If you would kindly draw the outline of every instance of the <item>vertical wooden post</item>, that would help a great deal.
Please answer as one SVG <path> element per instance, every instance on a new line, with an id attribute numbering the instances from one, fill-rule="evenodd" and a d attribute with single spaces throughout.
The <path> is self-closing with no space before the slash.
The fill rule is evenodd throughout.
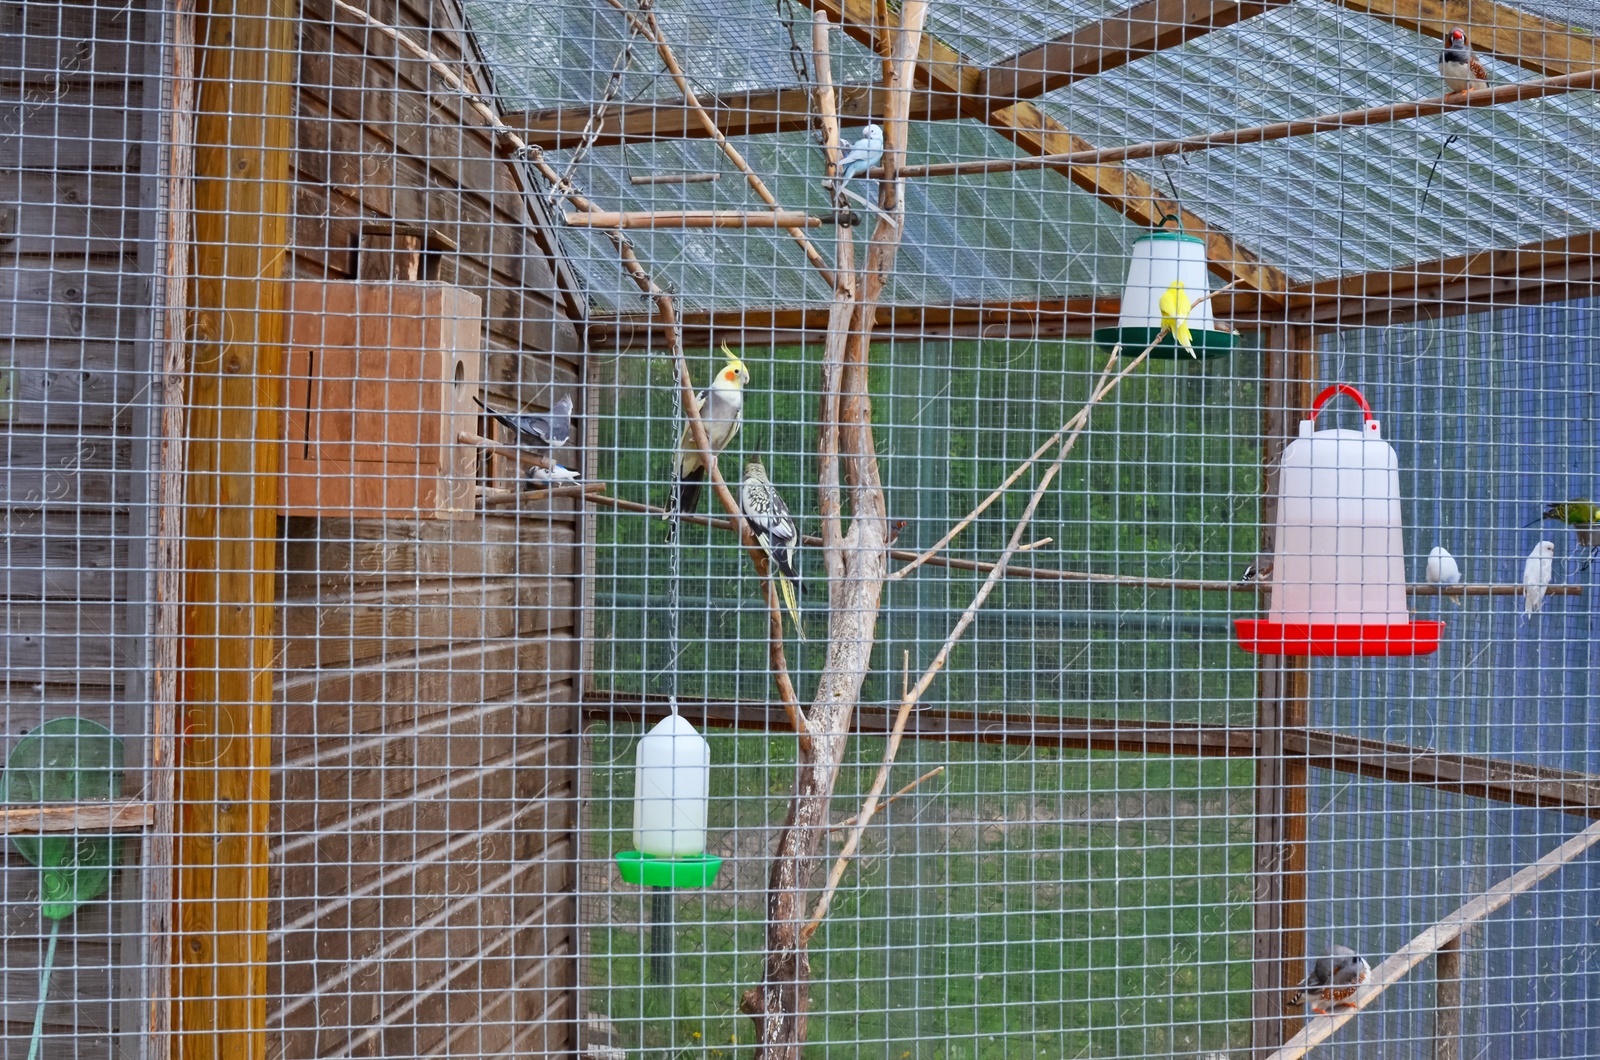
<path id="1" fill-rule="evenodd" d="M 1256 1057 L 1267 1056 L 1297 1032 L 1301 1021 L 1282 1008 L 1288 989 L 1305 974 L 1306 783 L 1308 771 L 1304 759 L 1287 756 L 1282 735 L 1286 729 L 1306 727 L 1310 672 L 1305 659 L 1263 656 L 1259 665 L 1255 812 L 1254 957 L 1252 983 L 1253 1043 Z M 1313 335 L 1308 327 L 1278 327 L 1270 330 L 1265 359 L 1263 478 L 1261 552 L 1270 554 L 1274 546 L 1279 459 L 1310 404 L 1315 370 Z"/>
<path id="2" fill-rule="evenodd" d="M 293 8 L 289 0 L 212 0 L 201 21 L 195 160 L 194 316 L 191 332 L 188 444 L 186 465 L 184 745 L 178 795 L 176 1004 L 177 1054 L 185 1060 L 265 1057 L 267 884 L 272 644 L 284 325 L 283 315 L 293 123 Z"/>
<path id="3" fill-rule="evenodd" d="M 1434 1037 L 1433 1060 L 1459 1060 L 1460 1007 L 1461 1003 L 1460 958 L 1461 935 L 1458 935 L 1438 948 L 1435 959 L 1436 973 Z"/>

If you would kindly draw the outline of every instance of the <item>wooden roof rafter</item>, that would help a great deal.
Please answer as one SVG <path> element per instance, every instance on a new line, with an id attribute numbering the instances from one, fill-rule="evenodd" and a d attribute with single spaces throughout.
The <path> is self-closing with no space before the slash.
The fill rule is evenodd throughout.
<path id="1" fill-rule="evenodd" d="M 1333 0 L 1346 8 L 1440 40 L 1454 27 L 1465 27 L 1474 50 L 1547 77 L 1575 73 L 1600 67 L 1600 39 L 1490 0 Z"/>
<path id="2" fill-rule="evenodd" d="M 1263 12 L 1285 0 L 1143 0 L 1139 4 L 989 68 L 983 67 L 931 34 L 924 34 L 917 65 L 918 90 L 912 100 L 912 119 L 976 118 L 1032 154 L 1054 154 L 1095 149 L 1023 97 L 1100 73 Z M 1286 289 L 1286 277 L 1231 237 L 1157 192 L 1145 178 L 1118 165 L 1064 165 L 1051 167 L 1137 224 L 1155 228 L 1165 215 L 1178 215 L 1186 231 L 1206 239 L 1214 271 L 1271 297 Z M 714 115 L 725 133 L 746 135 L 807 127 L 809 106 L 807 92 L 791 87 L 725 95 L 717 100 Z M 596 144 L 620 144 L 636 139 L 686 138 L 703 134 L 681 102 L 659 101 L 622 109 L 604 126 Z M 880 54 L 886 47 L 893 28 L 878 25 L 874 0 L 805 0 L 810 10 L 826 12 L 851 38 Z M 573 145 L 588 119 L 588 108 L 569 108 L 510 115 L 507 124 L 527 131 L 530 143 L 549 148 Z M 843 88 L 841 109 L 859 122 L 875 117 L 883 101 L 880 88 L 858 85 Z M 997 81 L 1012 83 L 1016 98 L 995 98 L 988 86 Z"/>

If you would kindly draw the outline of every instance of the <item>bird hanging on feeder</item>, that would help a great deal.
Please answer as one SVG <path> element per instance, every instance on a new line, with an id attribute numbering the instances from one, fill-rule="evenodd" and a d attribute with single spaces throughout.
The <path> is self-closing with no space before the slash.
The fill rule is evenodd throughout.
<path id="1" fill-rule="evenodd" d="M 741 512 L 756 541 L 768 558 L 772 576 L 776 580 L 783 600 L 795 624 L 797 635 L 801 642 L 805 640 L 796 595 L 801 583 L 798 568 L 800 534 L 787 506 L 771 482 L 760 459 L 747 460 L 739 494 Z"/>
<path id="2" fill-rule="evenodd" d="M 1319 958 L 1314 962 L 1308 975 L 1296 985 L 1296 990 L 1286 1001 L 1285 1008 L 1295 1009 L 1304 1002 L 1308 994 L 1312 995 L 1312 1011 L 1322 1015 L 1331 1010 L 1320 1008 L 1316 1002 L 1330 1003 L 1330 1008 L 1356 1007 L 1347 1000 L 1369 976 L 1371 970 L 1366 960 L 1347 947 L 1335 944 L 1328 956 Z"/>
<path id="3" fill-rule="evenodd" d="M 1181 280 L 1174 280 L 1159 301 L 1162 326 L 1169 329 L 1175 341 L 1193 358 L 1197 358 L 1192 342 L 1192 332 L 1187 322 L 1192 311 L 1192 304 L 1186 293 L 1185 287 Z"/>
<path id="4" fill-rule="evenodd" d="M 1441 546 L 1434 546 L 1428 557 L 1424 576 L 1429 585 L 1449 586 L 1460 584 L 1461 576 L 1458 564 L 1450 552 Z M 1464 601 L 1459 597 L 1453 595 L 1448 598 L 1459 607 Z"/>
<path id="5" fill-rule="evenodd" d="M 706 430 L 713 458 L 725 448 L 740 429 L 744 399 L 743 388 L 750 383 L 750 374 L 744 363 L 724 344 L 722 350 L 727 362 L 717 373 L 708 389 L 695 397 L 695 407 Z M 673 530 L 669 537 L 675 535 L 675 515 L 695 511 L 707 472 L 699 447 L 695 441 L 691 425 L 686 423 L 679 440 L 672 471 L 673 484 L 665 507 L 664 519 L 673 520 Z"/>
<path id="6" fill-rule="evenodd" d="M 1473 52 L 1465 32 L 1460 28 L 1455 28 L 1449 34 L 1438 64 L 1439 71 L 1450 94 L 1488 88 L 1488 74 L 1486 68 Z"/>
<path id="7" fill-rule="evenodd" d="M 1552 579 L 1553 567 L 1554 543 L 1546 540 L 1538 542 L 1525 562 L 1523 578 L 1525 605 L 1524 617 L 1527 621 L 1541 608 L 1549 585 Z"/>
<path id="8" fill-rule="evenodd" d="M 573 397 L 569 394 L 559 400 L 549 413 L 545 414 L 504 412 L 490 407 L 474 395 L 474 401 L 497 420 L 515 433 L 517 445 L 543 449 L 561 448 L 571 440 Z"/>

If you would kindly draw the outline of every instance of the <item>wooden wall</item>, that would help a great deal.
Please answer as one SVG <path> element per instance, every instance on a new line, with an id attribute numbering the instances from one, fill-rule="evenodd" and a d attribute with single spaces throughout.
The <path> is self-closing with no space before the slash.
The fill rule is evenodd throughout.
<path id="1" fill-rule="evenodd" d="M 576 749 L 583 525 L 574 500 L 557 500 L 520 513 L 421 521 L 289 517 L 283 523 L 281 722 L 276 754 L 268 1041 L 271 1056 L 534 1056 L 570 1050 L 575 981 Z M 293 274 L 301 279 L 357 277 L 362 230 L 387 221 L 426 230 L 437 246 L 460 247 L 439 255 L 433 277 L 478 292 L 485 304 L 484 385 L 498 405 L 547 406 L 569 390 L 584 408 L 574 290 L 530 216 L 517 173 L 495 154 L 480 119 L 422 63 L 322 0 L 304 0 L 300 35 Z M 363 6 L 490 90 L 453 0 L 375 0 Z"/>
<path id="2" fill-rule="evenodd" d="M 146 718 L 143 700 L 143 525 L 146 376 L 152 260 L 140 229 L 153 215 L 140 207 L 154 154 L 145 143 L 157 79 L 144 77 L 158 51 L 145 43 L 151 26 L 142 1 L 44 3 L 5 0 L 0 3 L 0 594 L 4 626 L 0 633 L 0 756 L 45 718 L 79 715 L 104 723 L 126 739 L 126 794 L 139 794 Z M 119 872 L 111 898 L 92 902 L 63 924 L 46 1017 L 43 1057 L 106 1057 L 137 1046 L 137 1010 L 112 1002 L 140 992 L 138 935 L 118 935 L 138 922 L 136 873 Z M 37 1000 L 45 928 L 38 913 L 39 876 L 5 844 L 0 863 L 4 936 L 0 936 L 1 1056 L 25 1057 Z M 124 858 L 137 855 L 137 842 L 123 842 Z"/>

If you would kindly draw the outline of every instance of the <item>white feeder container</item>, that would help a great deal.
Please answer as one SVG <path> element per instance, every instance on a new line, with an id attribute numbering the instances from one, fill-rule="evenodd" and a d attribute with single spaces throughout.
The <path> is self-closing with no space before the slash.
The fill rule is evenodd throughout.
<path id="1" fill-rule="evenodd" d="M 1299 424 L 1299 436 L 1286 447 L 1280 462 L 1278 507 L 1268 620 L 1238 622 L 1242 647 L 1251 652 L 1288 655 L 1411 655 L 1436 651 L 1441 622 L 1411 623 L 1407 606 L 1397 457 L 1360 392 L 1340 383 L 1323 391 L 1313 403 L 1312 415 Z M 1315 417 L 1326 401 L 1341 392 L 1357 400 L 1365 416 L 1361 430 L 1314 430 Z"/>
<path id="2" fill-rule="evenodd" d="M 705 850 L 709 788 L 710 750 L 707 742 L 692 725 L 678 715 L 667 716 L 642 737 L 637 747 L 634 810 L 634 840 L 637 852 L 659 858 L 683 858 L 702 854 Z"/>
<path id="3" fill-rule="evenodd" d="M 1118 344 L 1134 354 L 1148 345 L 1162 329 L 1159 301 L 1175 280 L 1183 283 L 1190 301 L 1197 301 L 1209 292 L 1206 245 L 1200 238 L 1173 231 L 1157 231 L 1138 238 L 1130 249 L 1131 260 L 1117 328 L 1098 329 L 1093 336 L 1098 344 L 1109 347 Z M 1188 319 L 1196 355 L 1204 357 L 1232 352 L 1237 342 L 1236 334 L 1216 329 L 1210 300 L 1196 306 Z M 1189 354 L 1169 335 L 1151 352 L 1152 358 L 1188 358 Z"/>

